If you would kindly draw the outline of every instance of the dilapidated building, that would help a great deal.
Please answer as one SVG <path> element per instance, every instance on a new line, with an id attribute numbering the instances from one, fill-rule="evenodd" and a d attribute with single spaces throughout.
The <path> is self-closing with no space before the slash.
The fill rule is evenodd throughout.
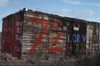
<path id="1" fill-rule="evenodd" d="M 11 54 L 16 57 L 21 58 L 31 58 L 29 59 L 36 57 L 49 57 L 47 58 L 56 57 L 65 57 L 70 55 L 75 56 L 79 56 L 86 55 L 87 52 L 94 51 L 98 51 L 98 53 L 100 49 L 99 46 L 99 38 L 100 32 L 99 34 L 100 25 L 99 23 L 95 23 L 79 19 L 72 18 L 59 16 L 57 15 L 50 14 L 37 11 L 33 11 L 28 9 L 24 9 L 20 11 L 13 14 L 6 16 L 8 17 L 3 18 L 3 22 L 2 39 L 2 43 L 1 48 L 2 52 L 6 52 Z M 96 26 L 91 26 L 91 24 L 95 25 Z M 92 38 L 96 38 L 92 40 L 91 40 Z M 92 30 L 90 29 L 95 28 Z M 90 26 L 92 27 L 89 27 Z M 93 48 L 95 49 L 92 49 Z"/>

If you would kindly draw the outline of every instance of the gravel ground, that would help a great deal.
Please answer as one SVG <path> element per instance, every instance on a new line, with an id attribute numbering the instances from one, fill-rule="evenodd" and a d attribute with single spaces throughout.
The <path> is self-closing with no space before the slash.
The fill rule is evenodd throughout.
<path id="1" fill-rule="evenodd" d="M 71 59 L 67 58 L 62 58 L 58 60 L 59 59 L 54 59 L 50 61 L 51 60 L 39 60 L 35 59 L 37 60 L 34 59 L 34 61 L 20 60 L 10 60 L 6 61 L 3 57 L 0 57 L 0 66 L 100 66 L 99 60 L 100 62 L 100 57 L 93 57 L 80 59 L 74 58 L 69 58 Z"/>

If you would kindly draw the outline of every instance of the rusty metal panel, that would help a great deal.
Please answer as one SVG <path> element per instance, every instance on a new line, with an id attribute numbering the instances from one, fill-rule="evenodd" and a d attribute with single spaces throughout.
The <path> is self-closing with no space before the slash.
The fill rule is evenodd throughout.
<path id="1" fill-rule="evenodd" d="M 19 40 L 21 40 L 20 36 L 22 36 L 22 32 L 23 24 L 22 25 L 23 21 L 23 17 L 24 19 L 23 15 L 24 15 L 23 11 L 20 11 L 20 12 L 13 14 L 12 14 L 8 16 L 3 19 L 3 23 L 2 36 L 2 45 L 1 50 L 4 52 L 10 53 L 14 56 L 20 58 L 21 58 L 21 41 Z"/>

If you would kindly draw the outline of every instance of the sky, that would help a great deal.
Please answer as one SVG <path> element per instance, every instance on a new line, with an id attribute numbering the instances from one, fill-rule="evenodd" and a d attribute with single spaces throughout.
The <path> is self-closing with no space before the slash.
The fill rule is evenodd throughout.
<path id="1" fill-rule="evenodd" d="M 16 12 L 24 8 L 27 8 L 33 10 L 40 11 L 52 14 L 54 14 L 62 16 L 70 17 L 75 18 L 82 19 L 90 21 L 100 22 L 100 0 L 0 0 L 0 31 L 2 31 L 2 18 L 6 17 L 8 15 Z"/>

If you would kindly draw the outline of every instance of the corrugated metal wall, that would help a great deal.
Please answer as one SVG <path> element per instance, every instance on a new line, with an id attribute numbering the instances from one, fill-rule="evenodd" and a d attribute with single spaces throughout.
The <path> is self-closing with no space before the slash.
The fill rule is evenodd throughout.
<path id="1" fill-rule="evenodd" d="M 12 15 L 12 14 L 3 19 L 3 23 L 2 34 L 2 45 L 1 46 L 2 52 L 6 52 L 10 53 L 14 56 L 20 58 L 21 58 L 21 43 L 22 33 L 22 29 L 23 23 L 22 25 L 24 17 L 23 15 L 24 15 L 23 11 L 19 11 L 21 12 L 16 13 Z"/>

